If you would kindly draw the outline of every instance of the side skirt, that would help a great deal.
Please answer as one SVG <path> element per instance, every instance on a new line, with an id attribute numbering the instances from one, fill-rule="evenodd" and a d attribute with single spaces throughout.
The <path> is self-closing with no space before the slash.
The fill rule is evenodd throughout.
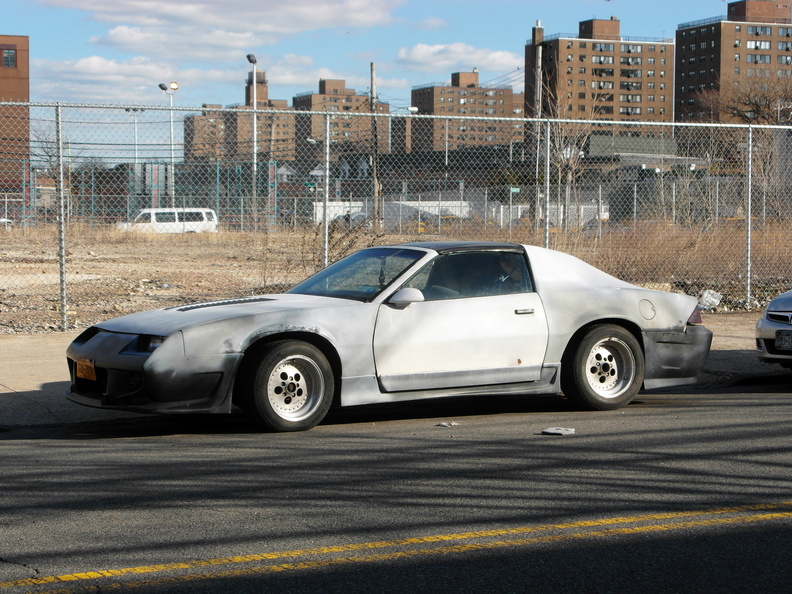
<path id="1" fill-rule="evenodd" d="M 560 365 L 556 364 L 551 366 L 545 366 L 541 372 L 540 379 L 534 382 L 528 382 L 474 386 L 416 391 L 407 391 L 395 393 L 386 393 L 382 392 L 375 376 L 352 377 L 342 378 L 340 403 L 342 407 L 386 403 L 403 402 L 435 398 L 467 396 L 506 394 L 549 394 L 560 393 L 559 371 Z"/>

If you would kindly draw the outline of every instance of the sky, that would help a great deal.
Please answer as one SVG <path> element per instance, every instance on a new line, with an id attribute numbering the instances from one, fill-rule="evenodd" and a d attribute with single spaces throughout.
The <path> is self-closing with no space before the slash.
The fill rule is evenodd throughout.
<path id="1" fill-rule="evenodd" d="M 490 0 L 326 0 L 0 0 L 3 6 L 0 34 L 30 36 L 30 96 L 32 102 L 50 102 L 163 106 L 169 101 L 157 84 L 178 81 L 179 89 L 173 98 L 174 105 L 188 107 L 206 104 L 235 105 L 244 103 L 245 80 L 251 68 L 245 56 L 251 52 L 257 57 L 257 69 L 266 71 L 270 98 L 291 101 L 297 93 L 318 92 L 318 79 L 345 79 L 347 88 L 369 93 L 371 64 L 375 65 L 378 100 L 391 104 L 391 110 L 409 107 L 411 87 L 432 83 L 450 84 L 451 73 L 478 70 L 482 84 L 512 85 L 519 92 L 523 85 L 524 47 L 537 20 L 541 20 L 547 35 L 578 32 L 578 21 L 615 16 L 620 20 L 622 37 L 672 38 L 678 24 L 726 14 L 725 0 Z"/>

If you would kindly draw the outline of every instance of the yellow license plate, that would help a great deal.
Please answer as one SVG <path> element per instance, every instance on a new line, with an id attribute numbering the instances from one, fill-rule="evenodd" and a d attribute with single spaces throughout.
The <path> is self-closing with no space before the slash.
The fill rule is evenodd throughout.
<path id="1" fill-rule="evenodd" d="M 85 379 L 92 381 L 96 381 L 96 374 L 94 364 L 90 361 L 76 361 L 76 375 L 78 378 Z"/>

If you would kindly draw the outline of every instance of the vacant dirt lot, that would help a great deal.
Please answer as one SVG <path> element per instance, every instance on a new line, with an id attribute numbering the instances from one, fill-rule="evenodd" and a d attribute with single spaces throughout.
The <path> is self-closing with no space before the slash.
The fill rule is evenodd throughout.
<path id="1" fill-rule="evenodd" d="M 18 229 L 0 234 L 0 333 L 36 333 L 61 329 L 61 302 L 64 294 L 69 329 L 82 328 L 102 319 L 142 310 L 190 302 L 278 291 L 295 283 L 321 267 L 323 259 L 322 239 L 314 229 L 294 233 L 245 235 L 236 233 L 173 235 L 126 234 L 108 231 L 97 233 L 90 230 L 72 230 L 66 251 L 65 292 L 60 285 L 59 240 L 51 233 Z M 367 232 L 337 236 L 332 255 L 337 256 L 372 243 L 375 238 Z"/>
<path id="2" fill-rule="evenodd" d="M 199 301 L 282 291 L 322 267 L 324 256 L 322 228 L 318 227 L 281 232 L 248 234 L 225 231 L 214 234 L 161 235 L 125 233 L 106 227 L 70 226 L 67 230 L 68 242 L 60 240 L 56 228 L 20 228 L 0 232 L 0 333 L 41 333 L 63 329 L 64 311 L 68 329 L 81 329 L 100 320 L 142 310 Z M 660 239 L 654 249 L 623 242 L 610 246 L 585 237 L 577 243 L 559 247 L 623 278 L 654 288 L 684 292 L 697 296 L 712 283 L 725 295 L 719 311 L 747 310 L 739 300 L 743 285 L 722 267 L 720 277 L 708 271 L 706 281 L 697 280 L 696 271 L 707 270 L 713 245 L 701 256 L 703 265 L 692 259 L 695 249 L 687 248 L 688 258 L 664 253 Z M 415 234 L 377 236 L 368 228 L 330 230 L 329 258 L 331 262 L 355 250 L 374 244 L 450 238 Z M 473 238 L 540 243 L 540 238 L 492 236 L 470 230 L 463 236 Z M 783 277 L 766 286 L 766 295 L 774 295 L 787 288 Z M 61 286 L 59 247 L 65 244 L 65 286 Z M 763 298 L 749 305 L 756 311 L 767 299 Z M 669 265 L 675 273 L 663 272 Z"/>

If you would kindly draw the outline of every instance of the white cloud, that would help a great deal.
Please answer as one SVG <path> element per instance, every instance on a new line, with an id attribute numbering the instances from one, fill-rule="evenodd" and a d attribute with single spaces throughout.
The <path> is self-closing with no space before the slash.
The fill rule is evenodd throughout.
<path id="1" fill-rule="evenodd" d="M 482 71 L 503 72 L 522 66 L 522 57 L 510 52 L 478 48 L 462 43 L 439 45 L 420 44 L 400 49 L 395 57 L 388 48 L 390 39 L 399 39 L 397 31 L 410 23 L 412 29 L 433 30 L 449 26 L 444 19 L 423 15 L 408 19 L 396 16 L 396 10 L 407 4 L 407 0 L 240 0 L 230 6 L 223 0 L 35 0 L 37 4 L 83 12 L 93 37 L 74 40 L 72 55 L 79 55 L 87 40 L 91 56 L 61 62 L 51 53 L 51 60 L 33 60 L 31 96 L 40 101 L 58 100 L 133 104 L 159 102 L 163 99 L 156 83 L 177 80 L 181 87 L 177 96 L 181 105 L 240 102 L 244 99 L 244 80 L 249 67 L 243 56 L 251 51 L 257 54 L 259 68 L 267 72 L 271 98 L 291 100 L 293 94 L 318 89 L 319 78 L 344 79 L 349 87 L 364 93 L 370 86 L 368 62 L 376 62 L 378 87 L 408 92 L 411 85 L 477 67 Z M 420 73 L 412 81 L 409 72 Z"/>
<path id="2" fill-rule="evenodd" d="M 444 19 L 433 17 L 428 18 L 424 19 L 418 23 L 418 28 L 422 30 L 435 30 L 447 27 L 448 22 Z"/>
<path id="3" fill-rule="evenodd" d="M 281 59 L 281 63 L 285 64 L 297 66 L 309 66 L 313 65 L 314 61 L 313 57 L 309 56 L 301 56 L 294 54 L 284 54 Z"/>
<path id="4" fill-rule="evenodd" d="M 60 62 L 45 60 L 35 60 L 31 63 L 37 74 L 32 92 L 37 101 L 60 101 L 69 96 L 72 100 L 96 103 L 117 103 L 128 104 L 149 103 L 160 99 L 161 92 L 157 88 L 157 83 L 177 80 L 184 91 L 189 92 L 189 88 L 209 87 L 214 83 L 228 84 L 239 78 L 240 90 L 243 86 L 241 74 L 218 70 L 192 69 L 177 70 L 167 64 L 140 57 L 124 61 L 112 60 L 97 56 L 90 56 L 79 60 Z"/>
<path id="5" fill-rule="evenodd" d="M 104 35 L 96 36 L 96 42 L 141 54 L 151 55 L 165 45 L 165 40 L 170 39 L 173 46 L 179 45 L 187 55 L 203 44 L 222 48 L 224 40 L 232 43 L 236 36 L 248 39 L 248 45 L 268 44 L 287 36 L 307 31 L 341 27 L 351 29 L 387 26 L 394 22 L 392 11 L 405 0 L 279 0 L 237 0 L 231 6 L 223 0 L 111 0 L 38 0 L 41 4 L 90 13 L 93 21 L 115 25 Z M 148 43 L 152 38 L 155 42 L 153 46 Z"/>
<path id="6" fill-rule="evenodd" d="M 158 28 L 150 29 L 126 26 L 119 26 L 109 30 L 105 36 L 92 38 L 93 43 L 108 48 L 139 55 L 155 56 L 173 62 L 223 62 L 232 61 L 263 40 L 254 36 L 251 32 L 231 32 L 217 29 L 207 30 L 196 36 L 196 31 L 188 27 L 175 27 L 167 30 Z"/>
<path id="7" fill-rule="evenodd" d="M 454 43 L 437 45 L 418 44 L 410 48 L 402 48 L 398 51 L 397 63 L 412 70 L 426 73 L 437 72 L 468 71 L 475 67 L 481 70 L 499 72 L 513 70 L 524 65 L 524 58 L 512 52 L 507 51 L 476 48 L 464 43 Z"/>

